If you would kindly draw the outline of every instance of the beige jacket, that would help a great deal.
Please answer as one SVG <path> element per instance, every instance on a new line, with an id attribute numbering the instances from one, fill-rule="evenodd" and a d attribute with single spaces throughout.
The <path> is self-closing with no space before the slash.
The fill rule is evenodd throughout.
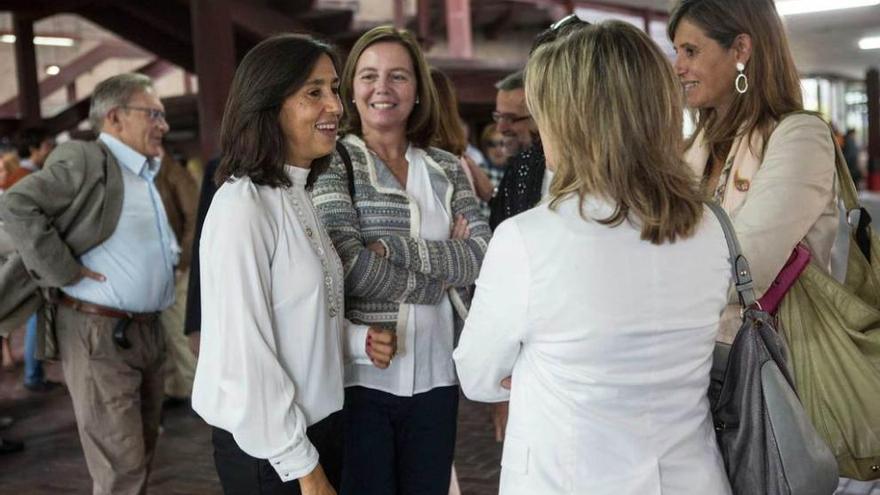
<path id="1" fill-rule="evenodd" d="M 744 137 L 736 140 L 732 146 L 714 196 L 730 215 L 744 253 L 749 261 L 758 297 L 763 295 L 787 260 L 796 244 L 803 240 L 810 250 L 814 262 L 830 271 L 831 250 L 838 228 L 837 190 L 835 178 L 835 151 L 828 124 L 817 116 L 806 114 L 796 114 L 783 119 L 770 136 L 761 160 L 763 141 L 758 135 L 753 137 L 751 147 Z M 697 175 L 702 178 L 710 152 L 699 134 L 685 154 L 685 159 Z M 740 325 L 739 307 L 735 294 L 722 319 L 719 341 L 731 341 Z"/>
<path id="2" fill-rule="evenodd" d="M 58 146 L 49 156 L 43 169 L 28 175 L 0 197 L 0 219 L 15 248 L 14 252 L 0 262 L 0 336 L 22 324 L 43 303 L 38 289 L 64 286 L 74 280 L 81 267 L 76 257 L 107 239 L 116 228 L 122 208 L 123 186 L 121 171 L 111 152 L 99 141 L 72 141 Z"/>

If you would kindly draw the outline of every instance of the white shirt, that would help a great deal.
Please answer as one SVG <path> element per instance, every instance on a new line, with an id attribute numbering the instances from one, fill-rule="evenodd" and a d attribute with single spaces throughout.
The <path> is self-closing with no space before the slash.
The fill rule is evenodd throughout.
<path id="1" fill-rule="evenodd" d="M 510 411 L 503 451 L 500 490 L 501 495 L 535 494 L 646 495 L 703 494 L 722 495 L 730 493 L 710 416 L 707 392 L 714 340 L 721 311 L 726 303 L 731 270 L 722 229 L 708 208 L 694 237 L 659 246 L 640 239 L 640 231 L 627 222 L 613 228 L 580 218 L 577 198 L 564 200 L 555 213 L 545 204 L 504 221 L 496 230 L 481 269 L 474 300 L 454 357 L 464 392 L 470 399 L 489 402 L 510 400 Z M 584 210 L 588 218 L 606 218 L 613 209 L 602 201 L 588 200 Z M 512 375 L 512 390 L 501 388 L 501 379 Z"/>
<path id="2" fill-rule="evenodd" d="M 458 385 L 452 356 L 454 332 L 453 308 L 448 297 L 444 297 L 438 305 L 402 304 L 399 317 L 406 319 L 405 332 L 397 335 L 398 351 L 388 369 L 382 370 L 375 367 L 367 360 L 360 359 L 352 362 L 346 367 L 346 386 L 363 386 L 395 395 L 408 397 L 437 387 Z M 417 208 L 410 221 L 419 223 L 419 238 L 431 240 L 449 240 L 451 220 L 443 199 L 438 197 L 431 186 L 424 151 L 410 146 L 406 154 L 408 169 L 406 191 Z M 360 341 L 364 338 L 358 335 L 355 341 Z"/>
<path id="3" fill-rule="evenodd" d="M 318 453 L 306 435 L 306 428 L 343 407 L 343 325 L 341 264 L 323 227 L 318 222 L 310 199 L 304 188 L 309 170 L 288 166 L 286 170 L 294 185 L 288 189 L 255 185 L 248 177 L 222 184 L 214 197 L 204 223 L 200 243 L 202 306 L 201 347 L 192 396 L 192 407 L 211 425 L 230 431 L 241 450 L 254 457 L 268 460 L 285 482 L 310 473 L 318 463 Z M 331 316 L 320 256 L 325 256 L 331 273 L 333 298 L 339 298 L 336 316 Z M 301 224 L 296 213 L 294 199 L 303 209 L 306 225 Z M 321 251 L 317 254 L 309 240 L 309 232 L 318 239 Z M 362 345 L 353 350 L 364 352 Z"/>
<path id="4" fill-rule="evenodd" d="M 101 133 L 99 138 L 109 149 L 119 164 L 124 190 L 120 217 L 115 229 L 109 238 L 80 256 L 80 263 L 89 269 L 104 275 L 107 279 L 102 282 L 85 277 L 75 284 L 62 287 L 62 291 L 72 297 L 99 305 L 135 312 L 155 312 L 163 310 L 174 302 L 174 267 L 177 263 L 180 250 L 154 181 L 161 164 L 154 158 L 149 159 L 109 134 Z"/>

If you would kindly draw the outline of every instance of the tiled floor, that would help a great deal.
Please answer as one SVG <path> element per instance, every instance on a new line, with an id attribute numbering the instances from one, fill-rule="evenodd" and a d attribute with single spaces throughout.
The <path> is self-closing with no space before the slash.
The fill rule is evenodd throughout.
<path id="1" fill-rule="evenodd" d="M 22 367 L 11 371 L 0 371 L 0 414 L 16 417 L 16 423 L 0 435 L 26 441 L 25 452 L 0 457 L 0 495 L 48 495 L 90 492 L 90 482 L 77 435 L 70 400 L 65 390 L 60 389 L 47 394 L 37 394 L 26 391 L 21 384 Z M 221 493 L 211 457 L 209 427 L 184 407 L 167 411 L 150 480 L 150 493 L 165 495 L 196 495 Z M 462 495 L 493 495 L 497 492 L 501 446 L 494 441 L 488 406 L 461 400 L 456 457 L 456 466 Z M 843 480 L 836 495 L 880 495 L 880 483 L 865 483 Z M 46 369 L 51 379 L 60 380 L 60 366 L 51 363 Z M 21 357 L 20 333 L 13 338 L 14 351 Z"/>
<path id="2" fill-rule="evenodd" d="M 23 440 L 26 445 L 24 452 L 0 457 L 0 495 L 30 495 L 83 494 L 90 493 L 91 484 L 77 435 L 71 402 L 64 388 L 43 395 L 29 392 L 21 385 L 22 369 L 20 365 L 13 371 L 0 370 L 0 415 L 13 416 L 17 422 L 10 428 L 0 432 L 0 436 Z M 185 408 L 168 410 L 164 420 L 164 431 L 160 438 L 149 484 L 150 494 L 173 495 L 221 494 L 213 463 L 208 426 Z M 488 495 L 497 493 L 501 445 L 495 443 L 487 406 L 461 400 L 456 466 L 462 495 Z M 61 381 L 60 365 L 50 363 L 46 368 L 50 379 Z M 21 361 L 21 331 L 13 336 L 13 351 Z"/>

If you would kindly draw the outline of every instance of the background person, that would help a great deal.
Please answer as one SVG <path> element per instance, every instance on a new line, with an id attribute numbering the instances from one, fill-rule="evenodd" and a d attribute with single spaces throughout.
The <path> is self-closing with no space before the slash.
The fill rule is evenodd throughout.
<path id="1" fill-rule="evenodd" d="M 156 444 L 161 409 L 165 347 L 157 314 L 174 302 L 173 268 L 179 250 L 154 184 L 163 137 L 168 131 L 164 108 L 148 77 L 140 74 L 120 74 L 100 82 L 93 92 L 89 117 L 99 136 L 95 141 L 70 141 L 55 148 L 42 170 L 31 173 L 0 198 L 0 217 L 17 250 L 0 269 L 0 327 L 29 307 L 31 313 L 44 303 L 37 288 L 59 289 L 58 300 L 53 302 L 54 322 L 65 381 L 71 396 L 80 438 L 93 485 L 93 494 L 138 494 L 146 492 L 149 470 Z"/>
<path id="2" fill-rule="evenodd" d="M 831 249 L 838 229 L 838 212 L 834 188 L 835 152 L 828 124 L 816 115 L 800 114 L 782 118 L 789 113 L 803 110 L 799 75 L 793 61 L 783 27 L 772 1 L 731 2 L 723 0 L 682 0 L 671 11 L 668 33 L 676 51 L 675 69 L 683 87 L 687 104 L 696 113 L 696 128 L 693 136 L 686 144 L 685 158 L 700 181 L 705 195 L 720 203 L 731 217 L 744 254 L 749 261 L 757 297 L 762 296 L 780 271 L 799 242 L 804 242 L 810 250 L 813 262 L 830 273 Z M 720 340 L 731 342 L 741 323 L 737 295 L 733 293 L 722 321 Z"/>
<path id="3" fill-rule="evenodd" d="M 476 196 L 483 201 L 488 201 L 494 193 L 494 187 L 486 174 L 467 153 L 468 145 L 467 134 L 458 111 L 458 102 L 452 81 L 439 69 L 432 67 L 430 71 L 432 81 L 437 91 L 439 107 L 447 110 L 439 113 L 439 127 L 433 145 L 443 150 L 448 151 L 459 158 L 462 170 L 466 175 Z"/>
<path id="4" fill-rule="evenodd" d="M 346 172 L 339 158 L 335 158 L 330 170 L 319 178 L 312 197 L 345 266 L 347 315 L 355 321 L 392 328 L 398 338 L 400 353 L 385 371 L 359 359 L 346 362 L 346 433 L 343 493 L 369 495 L 448 494 L 454 450 L 459 390 L 451 355 L 455 329 L 460 327 L 490 234 L 456 156 L 429 146 L 437 134 L 440 109 L 426 63 L 413 34 L 384 25 L 368 31 L 354 45 L 343 72 L 341 94 L 346 106 L 343 143 L 351 158 L 354 176 L 354 197 L 350 197 Z M 354 342 L 363 342 L 363 333 L 349 333 Z"/>
<path id="5" fill-rule="evenodd" d="M 500 494 L 720 494 L 731 493 L 717 445 L 706 393 L 718 320 L 726 301 L 731 271 L 724 235 L 716 218 L 702 203 L 699 188 L 681 157 L 682 127 L 679 87 L 666 57 L 646 34 L 628 23 L 611 21 L 572 32 L 537 49 L 528 62 L 526 86 L 530 108 L 539 128 L 549 167 L 556 172 L 548 202 L 504 222 L 495 232 L 477 284 L 476 296 L 454 357 L 465 394 L 476 401 L 511 401 L 501 471 Z M 500 382 L 512 374 L 512 388 L 509 392 Z"/>
<path id="6" fill-rule="evenodd" d="M 336 494 L 342 467 L 343 331 L 348 324 L 343 317 L 343 268 L 314 210 L 307 190 L 326 167 L 334 147 L 342 106 L 339 100 L 335 51 L 325 44 L 301 35 L 280 35 L 261 42 L 246 55 L 235 74 L 221 129 L 221 160 L 216 179 L 219 186 L 203 224 L 201 246 L 202 331 L 201 346 L 192 399 L 193 409 L 213 427 L 214 463 L 226 493 L 275 493 Z M 372 343 L 360 342 L 349 351 L 382 367 L 387 367 L 393 353 L 393 334 L 361 327 Z"/>

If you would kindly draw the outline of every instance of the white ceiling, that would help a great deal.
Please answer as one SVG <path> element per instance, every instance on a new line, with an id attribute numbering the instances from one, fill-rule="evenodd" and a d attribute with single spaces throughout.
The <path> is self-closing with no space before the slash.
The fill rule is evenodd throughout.
<path id="1" fill-rule="evenodd" d="M 880 5 L 867 7 L 819 13 L 797 15 L 784 18 L 789 34 L 789 40 L 799 71 L 803 74 L 833 74 L 863 80 L 866 70 L 871 67 L 880 68 L 880 49 L 867 51 L 858 49 L 858 40 L 866 36 L 880 36 Z M 671 4 L 669 0 L 608 0 L 604 3 L 647 8 L 667 12 Z"/>

